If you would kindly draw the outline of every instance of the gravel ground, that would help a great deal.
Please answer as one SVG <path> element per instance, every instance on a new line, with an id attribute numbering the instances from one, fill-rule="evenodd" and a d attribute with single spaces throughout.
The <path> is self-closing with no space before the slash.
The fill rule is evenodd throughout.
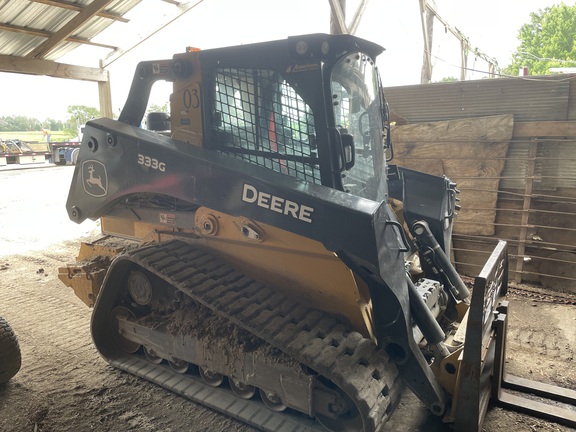
<path id="1" fill-rule="evenodd" d="M 64 207 L 73 167 L 41 167 L 28 170 L 0 170 L 0 183 L 3 191 L 0 210 L 0 315 L 7 319 L 19 337 L 23 358 L 22 369 L 11 381 L 0 387 L 0 431 L 68 432 L 85 431 L 229 431 L 253 432 L 252 428 L 188 401 L 159 387 L 112 368 L 100 357 L 92 343 L 89 331 L 90 311 L 57 277 L 57 268 L 76 259 L 80 238 L 93 238 L 98 235 L 98 224 L 92 221 L 78 226 L 68 220 Z M 576 371 L 574 355 L 576 344 L 576 306 L 548 303 L 511 295 L 511 314 L 506 362 L 509 372 L 528 378 L 559 385 L 576 390 Z M 411 393 L 407 391 L 386 429 L 396 431 L 442 431 L 450 429 L 428 413 Z M 484 431 L 512 430 L 517 431 L 567 431 L 571 429 L 499 408 L 493 408 L 488 412 Z"/>

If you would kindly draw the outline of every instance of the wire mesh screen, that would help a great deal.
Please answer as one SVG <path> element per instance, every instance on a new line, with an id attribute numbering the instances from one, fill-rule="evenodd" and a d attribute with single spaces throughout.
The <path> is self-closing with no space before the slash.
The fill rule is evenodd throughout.
<path id="1" fill-rule="evenodd" d="M 276 72 L 268 70 L 225 68 L 216 70 L 215 109 L 215 126 L 218 137 L 216 148 L 220 152 L 281 173 L 312 182 L 321 183 L 315 140 L 315 131 L 312 111 L 309 107 L 288 83 Z"/>

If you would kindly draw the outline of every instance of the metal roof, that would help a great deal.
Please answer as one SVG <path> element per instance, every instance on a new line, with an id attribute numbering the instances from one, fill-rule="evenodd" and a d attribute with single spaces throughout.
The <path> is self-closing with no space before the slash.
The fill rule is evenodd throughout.
<path id="1" fill-rule="evenodd" d="M 92 39 L 115 22 L 128 22 L 124 15 L 139 4 L 142 0 L 77 0 L 73 1 L 57 0 L 0 0 L 0 55 L 5 55 L 29 59 L 39 59 L 55 61 L 76 48 L 83 45 L 96 45 L 113 51 L 118 47 L 93 42 Z"/>
<path id="2" fill-rule="evenodd" d="M 570 98 L 576 87 L 576 75 L 563 75 L 537 76 L 490 79 L 393 87 L 385 88 L 386 95 L 391 111 L 404 122 L 417 123 L 504 114 L 514 114 L 515 121 L 563 121 L 576 119 L 576 98 Z"/>
<path id="3" fill-rule="evenodd" d="M 170 23 L 196 6 L 204 0 L 0 0 L 0 72 L 40 75 L 98 82 L 101 112 L 103 116 L 112 117 L 111 96 L 109 74 L 105 67 Z M 91 54 L 77 57 L 89 57 L 93 67 L 80 64 L 78 60 L 65 61 L 70 53 L 83 53 L 88 50 Z M 117 36 L 110 38 L 108 29 Z M 97 47 L 97 54 L 90 50 Z M 130 22 L 135 16 L 140 18 Z M 142 17 L 145 22 L 142 26 Z"/>
<path id="4" fill-rule="evenodd" d="M 9 72 L 56 76 L 102 82 L 107 81 L 107 75 L 102 71 L 105 67 L 176 19 L 192 9 L 204 0 L 21 0 L 0 0 L 0 72 Z M 57 62 L 72 51 L 87 54 L 95 65 L 100 59 L 100 66 L 96 68 L 79 65 L 76 60 L 63 64 Z M 98 48 L 97 52 L 86 50 L 94 47 Z M 112 33 L 107 31 L 111 27 Z"/>
<path id="5" fill-rule="evenodd" d="M 205 0 L 0 0 L 0 72 L 40 75 L 97 82 L 99 87 L 100 111 L 103 116 L 112 118 L 111 93 L 109 73 L 106 68 L 119 58 L 169 24 Z M 328 0 L 334 17 L 331 29 L 334 33 L 347 33 L 355 31 L 368 0 L 361 0 L 350 26 L 345 25 L 344 13 L 339 0 Z M 90 58 L 91 66 L 81 65 L 85 58 Z M 97 47 L 98 54 L 93 52 L 93 47 Z M 97 60 L 99 67 L 94 67 Z"/>

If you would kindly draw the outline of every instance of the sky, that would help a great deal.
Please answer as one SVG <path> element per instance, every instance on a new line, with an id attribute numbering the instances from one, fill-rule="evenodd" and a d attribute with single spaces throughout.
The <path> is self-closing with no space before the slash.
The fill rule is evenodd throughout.
<path id="1" fill-rule="evenodd" d="M 113 111 L 119 113 L 127 96 L 134 71 L 138 61 L 169 58 L 189 46 L 205 49 L 279 39 L 292 35 L 323 32 L 329 33 L 329 0 L 203 0 L 197 6 L 109 66 L 111 81 Z M 370 0 L 356 35 L 380 44 L 386 49 L 377 62 L 385 86 L 395 86 L 419 84 L 423 57 L 423 41 L 419 5 L 419 0 Z M 476 2 L 457 0 L 435 0 L 436 11 L 451 25 L 468 37 L 471 45 L 497 61 L 500 67 L 507 67 L 519 43 L 517 35 L 521 26 L 530 21 L 530 13 L 562 2 L 562 0 L 485 0 Z M 99 108 L 97 83 L 0 72 L 0 116 L 23 115 L 41 120 L 48 118 L 66 121 L 68 105 L 84 105 Z M 433 81 L 440 81 L 443 77 L 460 77 L 460 42 L 436 20 L 432 46 L 433 62 Z M 144 33 L 148 15 L 162 16 L 161 2 L 145 1 L 129 16 L 131 24 L 118 23 L 96 40 L 114 45 L 129 46 L 131 41 Z M 97 67 L 99 59 L 108 55 L 106 50 L 85 46 L 59 59 L 59 62 Z M 480 79 L 486 76 L 487 64 L 471 55 L 468 59 L 468 67 L 478 72 L 467 72 L 467 79 Z M 170 86 L 155 85 L 150 102 L 161 105 L 168 101 Z M 349 22 L 359 0 L 347 0 Z"/>

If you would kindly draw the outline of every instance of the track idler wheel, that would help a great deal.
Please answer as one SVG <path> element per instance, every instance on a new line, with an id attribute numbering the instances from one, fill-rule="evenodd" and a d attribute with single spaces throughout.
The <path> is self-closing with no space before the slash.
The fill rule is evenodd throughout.
<path id="1" fill-rule="evenodd" d="M 334 403 L 330 403 L 328 406 L 330 412 L 326 414 L 316 413 L 317 420 L 327 429 L 331 431 L 346 432 L 361 432 L 364 430 L 362 418 L 350 399 L 342 393 L 342 399 Z"/>
<path id="2" fill-rule="evenodd" d="M 132 298 L 137 304 L 142 305 L 147 305 L 150 303 L 153 294 L 151 282 L 150 281 L 145 274 L 139 271 L 132 271 L 128 279 L 128 290 Z"/>

